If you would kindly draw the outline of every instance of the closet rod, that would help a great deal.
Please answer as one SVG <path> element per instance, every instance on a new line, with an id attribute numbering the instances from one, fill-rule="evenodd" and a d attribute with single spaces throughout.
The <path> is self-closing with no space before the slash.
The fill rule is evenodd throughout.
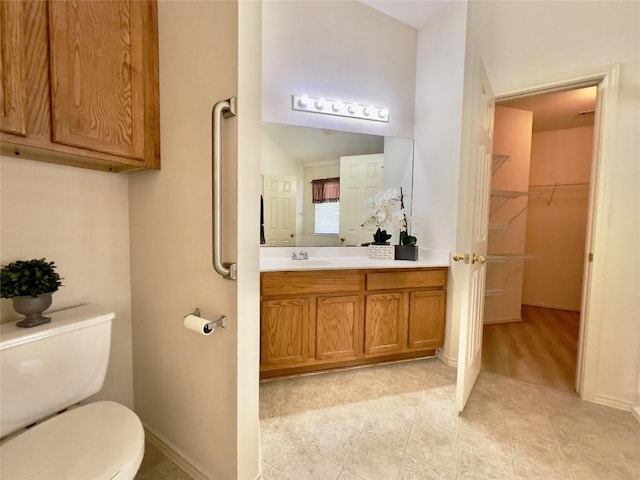
<path id="1" fill-rule="evenodd" d="M 547 184 L 529 185 L 529 188 L 549 188 L 555 187 L 576 186 L 588 186 L 591 184 L 587 182 L 588 183 L 561 183 Z"/>

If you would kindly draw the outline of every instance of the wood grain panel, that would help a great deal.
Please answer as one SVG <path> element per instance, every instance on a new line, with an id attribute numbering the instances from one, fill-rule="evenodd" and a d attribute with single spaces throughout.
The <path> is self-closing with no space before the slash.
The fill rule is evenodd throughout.
<path id="1" fill-rule="evenodd" d="M 407 347 L 410 349 L 431 349 L 444 346 L 445 296 L 444 291 L 419 291 L 409 293 L 409 306 Z"/>
<path id="2" fill-rule="evenodd" d="M 268 365 L 294 364 L 304 362 L 309 358 L 308 338 L 309 334 L 309 299 L 292 299 L 290 300 L 275 300 L 263 301 L 261 305 L 261 364 Z"/>
<path id="3" fill-rule="evenodd" d="M 360 287 L 360 278 L 358 272 L 342 271 L 308 271 L 304 272 L 263 272 L 261 275 L 261 291 L 263 296 L 310 294 L 320 294 L 340 292 L 341 293 L 358 292 Z"/>
<path id="4" fill-rule="evenodd" d="M 317 299 L 316 328 L 316 359 L 343 359 L 355 358 L 362 354 L 362 344 L 361 325 L 359 309 L 360 296 L 341 296 L 339 297 L 321 297 Z"/>
<path id="5" fill-rule="evenodd" d="M 403 345 L 403 306 L 402 302 L 403 298 L 403 294 L 399 293 L 389 293 L 385 294 L 366 295 L 365 330 L 365 343 L 364 350 L 366 354 L 389 353 L 402 350 Z"/>
<path id="6" fill-rule="evenodd" d="M 25 48 L 23 34 L 23 5 L 17 1 L 1 1 L 0 6 L 0 130 L 19 135 L 26 135 L 26 87 L 23 54 Z"/>
<path id="7" fill-rule="evenodd" d="M 61 143 L 136 159 L 144 160 L 145 123 L 144 82 L 144 38 L 143 11 L 146 2 L 130 1 L 110 1 L 60 2 L 54 1 L 49 4 L 52 111 L 53 123 L 53 142 Z"/>
<path id="8" fill-rule="evenodd" d="M 569 311 L 523 305 L 521 310 L 522 322 L 483 325 L 482 368 L 488 371 L 569 393 L 575 394 L 575 378 L 577 359 L 577 347 L 579 334 L 580 312 Z"/>
<path id="9" fill-rule="evenodd" d="M 431 270 L 420 270 L 395 272 L 382 272 L 368 273 L 366 276 L 366 290 L 387 290 L 413 288 L 440 288 L 446 286 L 446 277 L 447 273 L 446 269 L 433 269 Z"/>

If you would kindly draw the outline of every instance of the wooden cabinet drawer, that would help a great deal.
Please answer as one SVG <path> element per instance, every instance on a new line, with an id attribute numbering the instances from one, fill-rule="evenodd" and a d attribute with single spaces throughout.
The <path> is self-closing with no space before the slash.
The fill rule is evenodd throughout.
<path id="1" fill-rule="evenodd" d="M 446 278 L 447 274 L 446 269 L 434 269 L 430 270 L 407 271 L 401 272 L 380 272 L 368 273 L 366 276 L 366 290 L 388 290 L 412 288 L 443 288 L 446 284 Z"/>
<path id="2" fill-rule="evenodd" d="M 360 277 L 358 272 L 338 271 L 334 272 L 326 271 L 319 272 L 307 271 L 305 272 L 263 272 L 261 276 L 261 288 L 262 296 L 272 296 L 308 294 L 311 295 L 316 294 L 358 292 L 360 287 Z"/>

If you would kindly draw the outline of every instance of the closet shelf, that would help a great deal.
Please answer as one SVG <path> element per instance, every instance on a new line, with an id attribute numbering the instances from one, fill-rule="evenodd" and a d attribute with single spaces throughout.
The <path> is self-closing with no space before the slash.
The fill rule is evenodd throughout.
<path id="1" fill-rule="evenodd" d="M 498 154 L 493 154 L 492 157 L 492 174 L 495 174 L 500 168 L 504 163 L 506 161 L 510 158 L 510 155 Z"/>
<path id="2" fill-rule="evenodd" d="M 508 223 L 489 223 L 488 227 L 493 230 L 506 229 L 511 224 L 507 222 Z"/>
<path id="3" fill-rule="evenodd" d="M 541 257 L 538 255 L 529 254 L 507 253 L 502 253 L 498 254 L 487 254 L 487 263 L 505 263 L 516 260 L 530 261 L 535 260 L 539 260 Z"/>
<path id="4" fill-rule="evenodd" d="M 505 190 L 501 190 L 495 189 L 497 190 L 491 190 L 490 195 L 494 197 L 498 197 L 510 199 L 513 198 L 518 198 L 524 196 L 537 196 L 542 194 L 540 192 L 520 191 Z"/>
<path id="5" fill-rule="evenodd" d="M 562 183 L 558 182 L 551 184 L 529 185 L 529 189 L 534 188 L 547 189 L 551 188 L 552 189 L 548 199 L 544 201 L 548 204 L 546 205 L 551 205 L 556 192 L 558 188 L 585 187 L 589 187 L 590 183 Z M 542 194 L 545 192 L 533 192 L 532 193 Z"/>
<path id="6" fill-rule="evenodd" d="M 504 293 L 504 289 L 500 288 L 496 288 L 494 289 L 486 289 L 485 292 L 485 296 L 499 296 L 503 294 Z"/>

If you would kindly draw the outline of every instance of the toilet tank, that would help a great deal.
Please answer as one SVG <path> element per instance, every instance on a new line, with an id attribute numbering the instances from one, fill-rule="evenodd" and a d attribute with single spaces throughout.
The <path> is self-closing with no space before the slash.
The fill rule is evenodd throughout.
<path id="1" fill-rule="evenodd" d="M 115 314 L 94 305 L 86 305 L 48 314 L 52 322 L 32 328 L 17 328 L 13 322 L 0 325 L 0 438 L 77 403 L 96 393 L 102 388 L 108 364 L 110 352 L 111 322 Z"/>

